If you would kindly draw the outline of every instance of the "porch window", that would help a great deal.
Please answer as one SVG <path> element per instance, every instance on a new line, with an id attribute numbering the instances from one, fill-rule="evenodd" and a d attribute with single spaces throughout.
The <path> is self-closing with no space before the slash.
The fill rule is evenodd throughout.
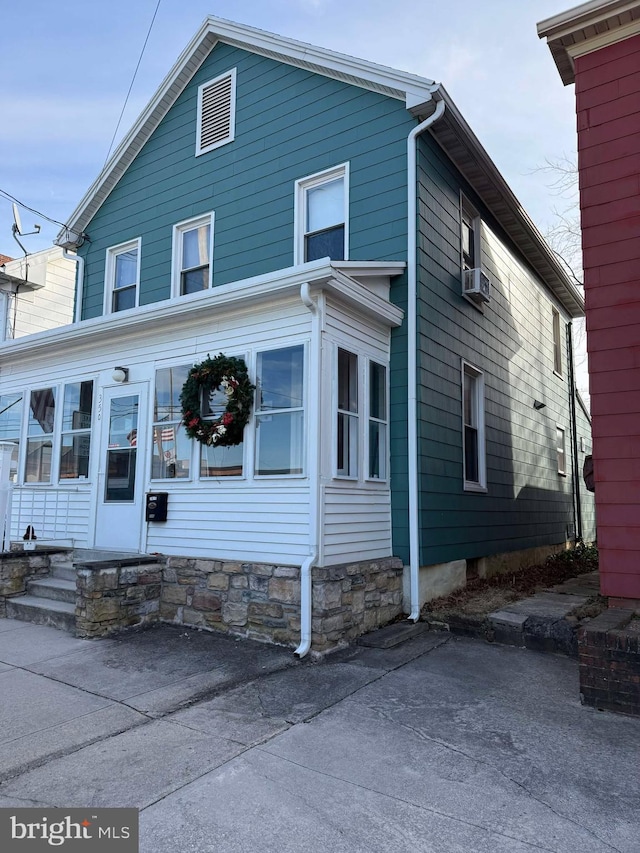
<path id="1" fill-rule="evenodd" d="M 156 370 L 153 424 L 152 431 L 152 457 L 151 478 L 155 480 L 160 479 L 184 479 L 191 477 L 192 442 L 187 436 L 181 421 L 180 394 L 190 368 L 187 364 Z"/>
<path id="2" fill-rule="evenodd" d="M 348 258 L 348 163 L 300 180 L 296 182 L 296 232 L 295 263 L 302 263 L 328 257 L 333 260 L 344 260 Z"/>
<path id="3" fill-rule="evenodd" d="M 55 418 L 56 388 L 46 388 L 31 391 L 30 398 L 25 470 L 25 483 L 49 483 L 51 479 L 53 450 L 53 437 Z"/>
<path id="4" fill-rule="evenodd" d="M 6 394 L 0 396 L 0 441 L 13 443 L 9 468 L 9 480 L 15 483 L 17 479 L 19 448 L 21 429 L 22 407 L 23 394 Z"/>
<path id="5" fill-rule="evenodd" d="M 359 424 L 358 401 L 358 356 L 343 349 L 338 349 L 337 390 L 338 394 L 337 405 L 337 459 L 336 472 L 338 476 L 358 478 L 358 457 L 359 451 L 358 444 Z"/>
<path id="6" fill-rule="evenodd" d="M 304 387 L 303 383 L 304 367 L 304 346 L 292 346 L 286 348 L 257 353 L 257 380 L 258 386 L 256 420 L 256 453 L 255 474 L 268 476 L 287 475 L 299 475 L 303 474 L 304 440 Z"/>
<path id="7" fill-rule="evenodd" d="M 59 480 L 89 478 L 89 466 L 91 435 L 93 388 L 93 381 L 89 380 L 66 385 L 64 389 Z"/>
<path id="8" fill-rule="evenodd" d="M 193 219 L 175 226 L 173 236 L 173 255 L 174 261 L 173 292 L 174 296 L 184 295 L 199 292 L 210 287 L 212 283 L 212 254 L 213 214 L 211 213 L 203 217 Z"/>
<path id="9" fill-rule="evenodd" d="M 138 291 L 140 267 L 140 251 L 141 239 L 133 241 L 108 249 L 107 254 L 105 272 L 105 314 L 113 313 L 136 307 L 138 303 Z"/>
<path id="10" fill-rule="evenodd" d="M 368 475 L 370 479 L 386 479 L 387 475 L 387 413 L 386 390 L 386 368 L 372 360 L 369 364 L 369 427 L 368 442 L 369 460 Z"/>
<path id="11" fill-rule="evenodd" d="M 484 378 L 482 372 L 463 362 L 462 379 L 463 423 L 463 450 L 464 488 L 468 490 L 484 490 L 486 486 L 486 471 L 484 433 Z"/>

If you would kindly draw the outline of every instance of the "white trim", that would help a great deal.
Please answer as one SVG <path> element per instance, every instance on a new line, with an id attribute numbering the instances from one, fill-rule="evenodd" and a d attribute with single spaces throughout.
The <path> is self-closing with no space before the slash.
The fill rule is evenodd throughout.
<path id="1" fill-rule="evenodd" d="M 385 365 L 378 358 L 366 356 L 365 361 L 364 397 L 365 403 L 365 413 L 363 460 L 363 466 L 364 482 L 369 483 L 379 483 L 388 484 L 390 473 L 390 387 L 390 366 L 388 361 Z M 382 451 L 382 458 L 384 466 L 384 477 L 372 477 L 370 473 L 370 426 L 371 422 L 384 425 L 385 445 Z M 371 363 L 374 363 L 385 371 L 385 407 L 384 420 L 371 417 Z"/>
<path id="2" fill-rule="evenodd" d="M 135 287 L 135 307 L 137 308 L 139 304 L 140 270 L 141 268 L 141 246 L 142 238 L 139 237 L 132 240 L 110 247 L 106 250 L 104 284 L 104 296 L 103 311 L 104 315 L 119 314 L 123 312 L 113 312 L 113 300 L 115 277 L 115 261 L 117 256 L 135 248 L 137 251 L 137 265 Z"/>
<path id="3" fill-rule="evenodd" d="M 294 265 L 305 263 L 305 242 L 306 230 L 305 226 L 306 214 L 306 191 L 336 179 L 342 177 L 344 182 L 344 259 L 336 260 L 336 264 L 349 260 L 349 162 L 346 162 L 296 180 L 294 187 Z"/>
<path id="4" fill-rule="evenodd" d="M 462 358 L 461 363 L 461 388 L 462 392 L 461 405 L 462 439 L 463 469 L 463 486 L 465 491 L 487 492 L 486 473 L 485 410 L 485 393 L 484 372 Z M 470 376 L 476 380 L 476 394 L 473 402 L 477 424 L 478 452 L 478 481 L 466 480 L 465 461 L 464 400 L 465 376 Z"/>
<path id="5" fill-rule="evenodd" d="M 174 224 L 172 231 L 172 268 L 171 299 L 191 294 L 181 294 L 180 289 L 182 266 L 182 256 L 183 236 L 185 232 L 192 230 L 202 225 L 210 224 L 209 257 L 209 272 L 207 289 L 211 289 L 213 282 L 213 266 L 214 234 L 215 212 L 211 212 Z"/>
<path id="6" fill-rule="evenodd" d="M 331 383 L 332 389 L 331 409 L 332 413 L 332 479 L 358 483 L 362 478 L 364 470 L 362 466 L 364 445 L 362 431 L 363 387 L 364 382 L 363 367 L 365 357 L 353 349 L 339 342 L 335 342 L 333 346 L 333 375 L 336 379 Z M 354 413 L 339 409 L 339 354 L 340 350 L 356 358 L 356 386 L 357 408 Z M 355 454 L 349 453 L 348 465 L 355 463 L 355 473 L 340 473 L 338 467 L 338 460 L 337 455 L 339 432 L 338 425 L 339 413 L 356 420 L 356 445 Z"/>
<path id="7" fill-rule="evenodd" d="M 233 68 L 202 84 L 198 87 L 197 100 L 197 111 L 196 134 L 195 157 L 199 156 L 214 150 L 233 141 L 235 136 L 236 94 L 236 85 L 237 69 Z M 201 147 L 202 121 L 202 103 L 204 90 L 229 76 L 231 79 L 230 104 L 229 127 L 229 136 L 205 147 Z"/>

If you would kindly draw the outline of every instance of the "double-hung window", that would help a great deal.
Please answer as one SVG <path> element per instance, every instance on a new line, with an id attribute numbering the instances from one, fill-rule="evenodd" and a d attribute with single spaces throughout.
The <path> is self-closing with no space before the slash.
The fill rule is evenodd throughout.
<path id="1" fill-rule="evenodd" d="M 358 478 L 359 437 L 358 374 L 358 356 L 343 349 L 339 348 L 338 353 L 337 412 L 337 459 L 336 472 L 338 476 Z"/>
<path id="2" fill-rule="evenodd" d="M 295 263 L 302 263 L 328 257 L 332 260 L 348 260 L 348 164 L 344 164 L 309 177 L 296 181 L 295 196 L 295 217 L 296 229 L 295 252 Z"/>
<path id="3" fill-rule="evenodd" d="M 480 219 L 476 211 L 470 204 L 464 196 L 461 196 L 461 264 L 463 271 L 474 269 L 481 266 L 480 233 Z"/>
<path id="4" fill-rule="evenodd" d="M 113 313 L 132 308 L 138 306 L 138 297 L 140 266 L 140 254 L 141 240 L 139 239 L 108 249 L 107 253 L 105 273 L 106 284 L 105 291 L 105 313 Z"/>
<path id="5" fill-rule="evenodd" d="M 257 353 L 257 373 L 255 474 L 268 476 L 281 475 L 302 475 L 304 466 L 304 346 L 299 345 Z"/>
<path id="6" fill-rule="evenodd" d="M 56 389 L 49 387 L 31 391 L 30 395 L 25 470 L 25 483 L 51 483 L 56 399 Z"/>
<path id="7" fill-rule="evenodd" d="M 212 286 L 213 216 L 213 212 L 204 216 L 174 226 L 173 237 L 173 284 L 172 291 L 174 296 L 196 293 Z"/>
<path id="8" fill-rule="evenodd" d="M 464 488 L 468 490 L 484 490 L 486 486 L 486 470 L 484 428 L 484 378 L 482 372 L 468 364 L 463 362 L 462 369 L 462 392 Z"/>
<path id="9" fill-rule="evenodd" d="M 67 384 L 64 389 L 59 480 L 78 479 L 87 479 L 89 474 L 93 392 L 93 381 L 90 380 Z"/>
<path id="10" fill-rule="evenodd" d="M 10 442 L 12 446 L 8 474 L 10 481 L 15 483 L 17 479 L 19 449 L 21 429 L 22 407 L 23 394 L 19 393 L 0 395 L 0 442 Z"/>
<path id="11" fill-rule="evenodd" d="M 565 432 L 564 428 L 557 426 L 556 431 L 557 438 L 556 442 L 557 448 L 557 464 L 558 474 L 566 475 L 566 453 Z"/>

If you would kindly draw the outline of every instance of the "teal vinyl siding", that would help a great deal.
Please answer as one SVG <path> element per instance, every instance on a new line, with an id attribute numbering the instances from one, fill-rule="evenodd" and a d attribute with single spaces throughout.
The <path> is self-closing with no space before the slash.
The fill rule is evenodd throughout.
<path id="1" fill-rule="evenodd" d="M 213 287 L 293 265 L 294 180 L 344 162 L 350 163 L 350 260 L 405 260 L 406 254 L 406 137 L 414 122 L 400 101 L 219 43 L 212 51 L 86 228 L 91 240 L 81 251 L 86 260 L 83 319 L 102 315 L 105 257 L 108 247 L 141 236 L 140 305 L 149 304 L 170 297 L 172 227 L 176 223 L 214 210 Z M 197 86 L 232 68 L 237 68 L 236 140 L 202 156 L 195 157 Z"/>
<path id="2" fill-rule="evenodd" d="M 574 521 L 571 476 L 558 476 L 556 453 L 556 424 L 565 428 L 568 472 L 571 452 L 568 380 L 553 375 L 552 297 L 535 278 L 479 200 L 429 136 L 419 140 L 418 177 L 418 315 L 419 449 L 421 540 L 421 564 L 428 565 L 563 542 Z M 461 367 L 462 358 L 484 373 L 487 482 L 487 493 L 465 492 L 463 486 Z M 461 296 L 460 190 L 464 193 L 483 218 L 483 267 L 492 280 L 492 299 L 483 314 Z M 537 412 L 533 407 L 534 398 L 543 401 L 547 407 Z M 567 353 L 563 335 L 563 361 L 566 366 Z"/>

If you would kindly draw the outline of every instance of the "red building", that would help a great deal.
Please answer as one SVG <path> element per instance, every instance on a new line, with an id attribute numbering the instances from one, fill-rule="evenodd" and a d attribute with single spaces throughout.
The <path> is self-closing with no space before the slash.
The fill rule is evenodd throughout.
<path id="1" fill-rule="evenodd" d="M 547 41 L 565 86 L 575 82 L 578 138 L 578 157 L 591 403 L 592 407 L 596 506 L 602 594 L 609 596 L 610 604 L 632 610 L 640 607 L 640 0 L 593 0 L 538 24 L 538 34 Z"/>

